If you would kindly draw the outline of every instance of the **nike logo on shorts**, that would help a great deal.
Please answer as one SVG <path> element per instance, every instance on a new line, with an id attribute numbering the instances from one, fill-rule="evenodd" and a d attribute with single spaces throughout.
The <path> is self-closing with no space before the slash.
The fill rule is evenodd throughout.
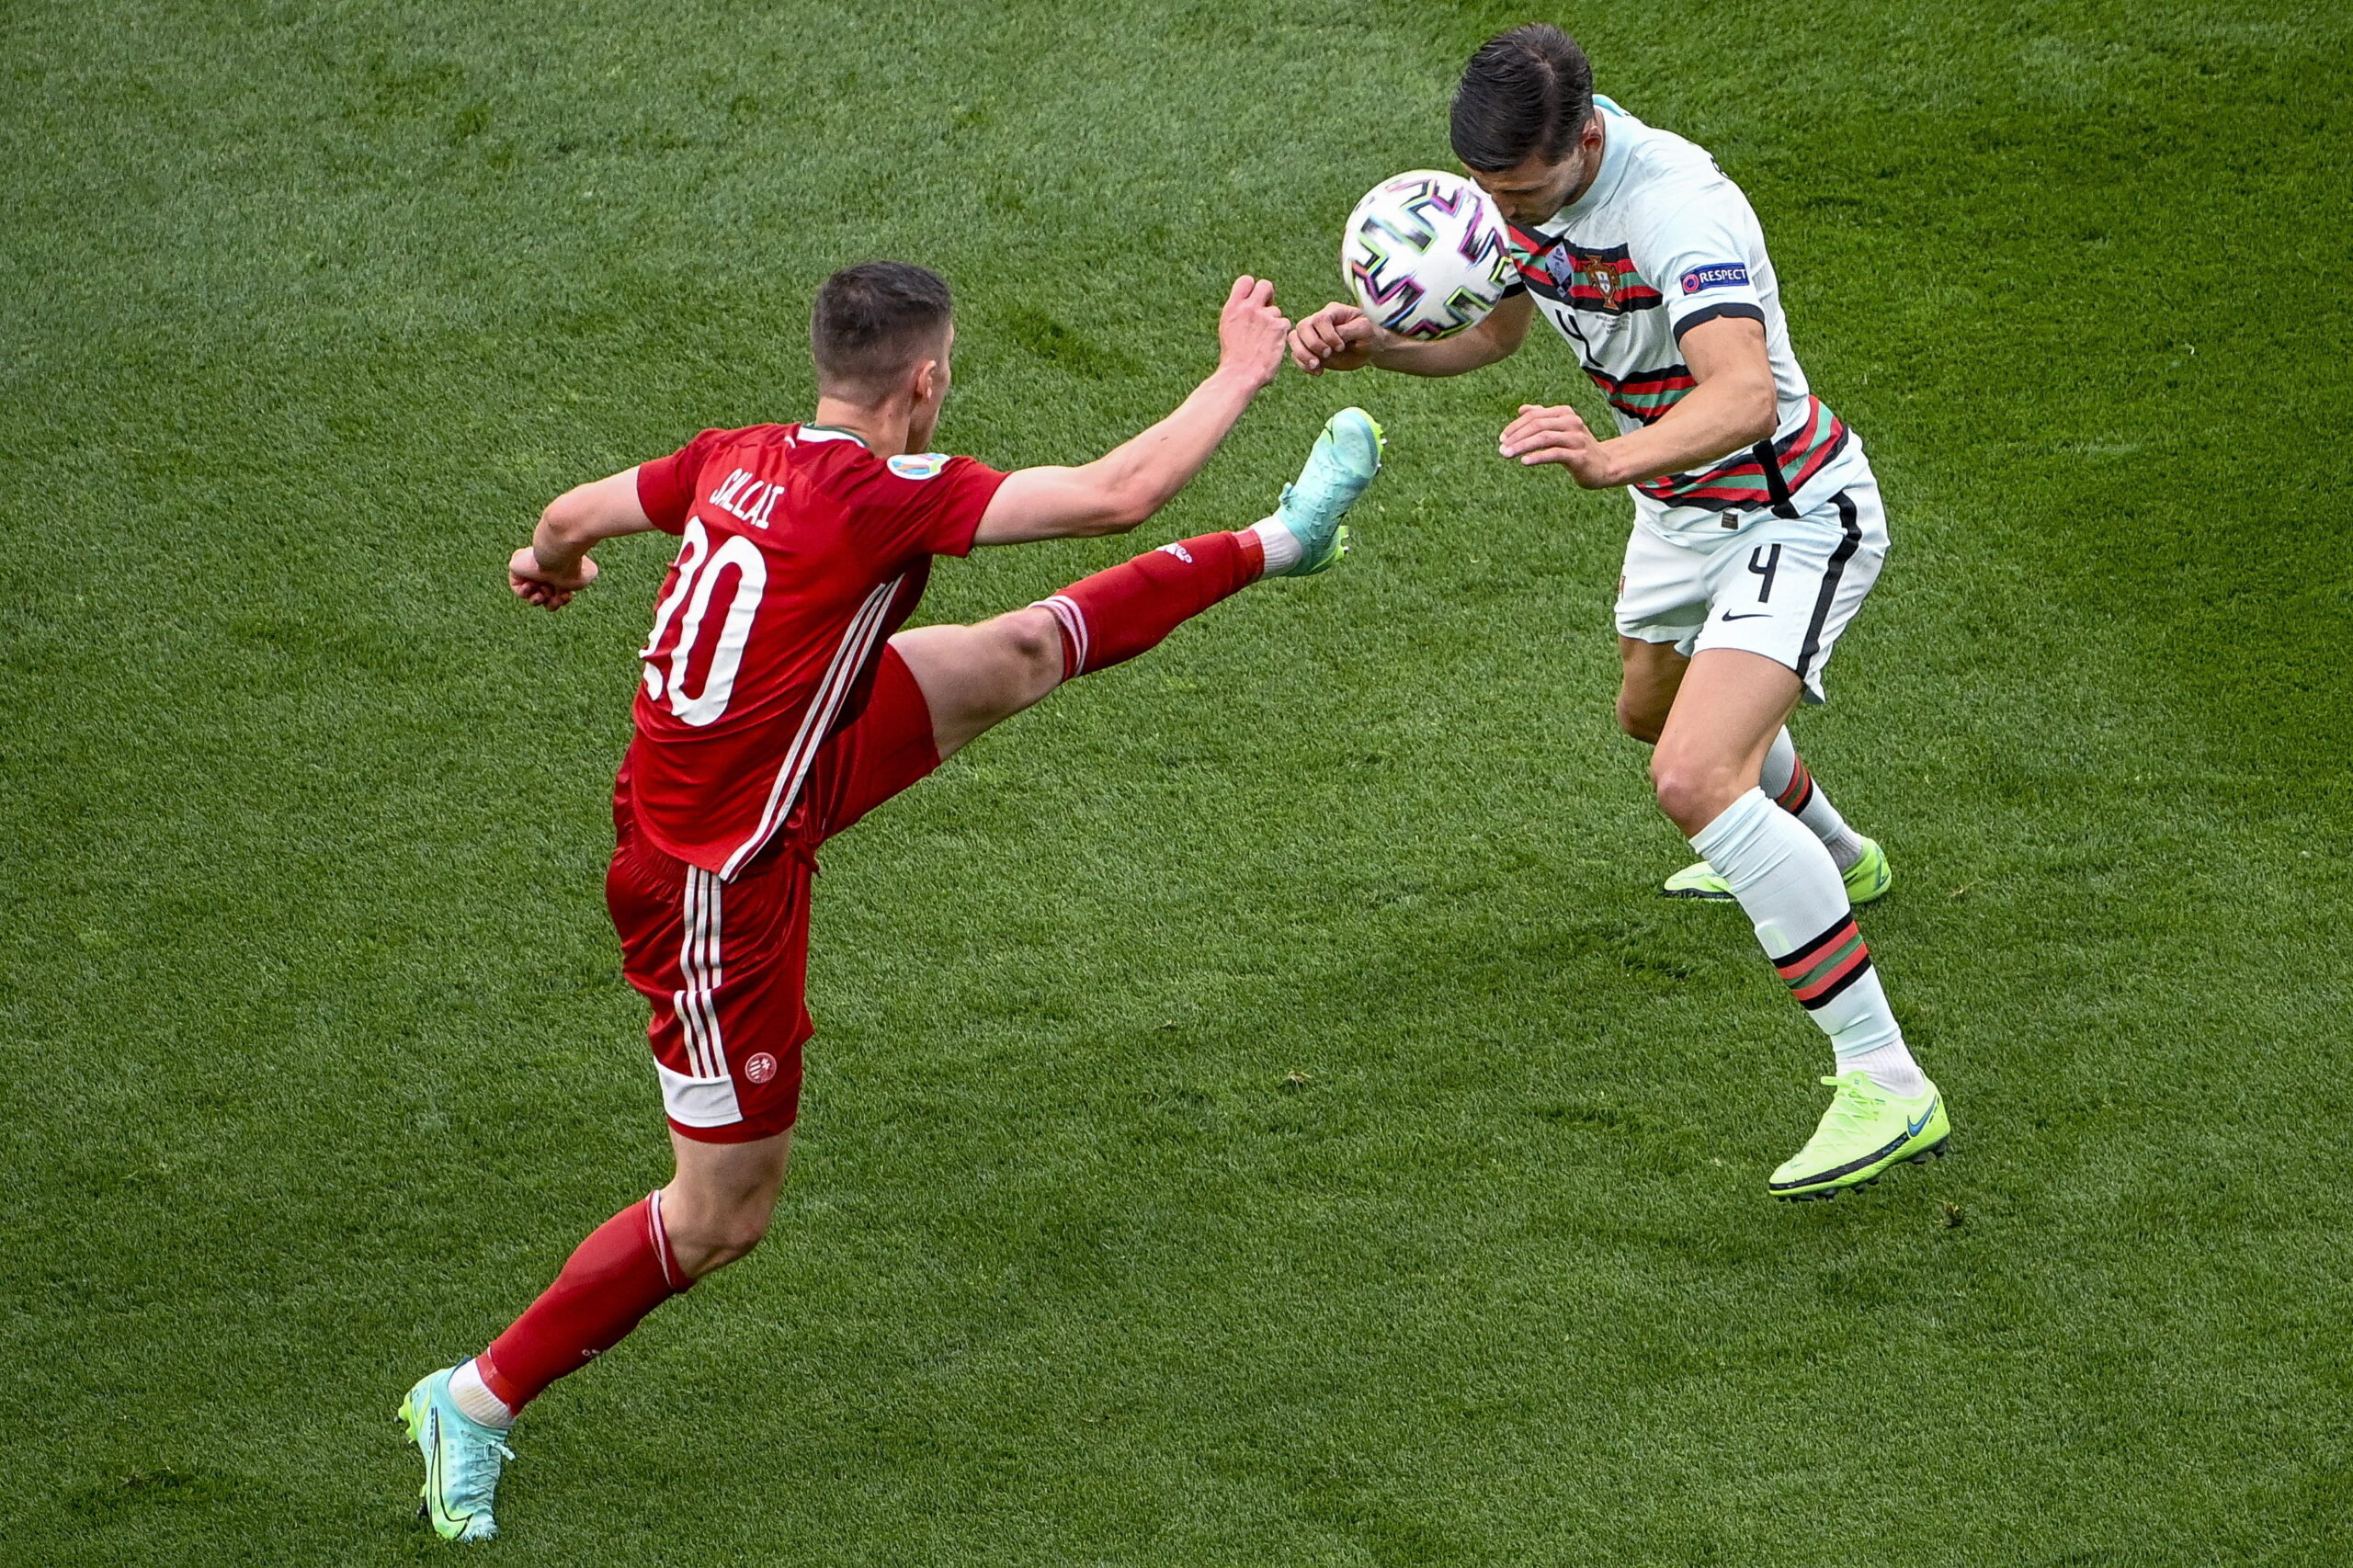
<path id="1" fill-rule="evenodd" d="M 1747 619 L 1769 618 L 1771 612 L 1760 611 L 1743 614 L 1734 614 L 1727 612 L 1721 616 L 1720 620 L 1726 622 Z"/>

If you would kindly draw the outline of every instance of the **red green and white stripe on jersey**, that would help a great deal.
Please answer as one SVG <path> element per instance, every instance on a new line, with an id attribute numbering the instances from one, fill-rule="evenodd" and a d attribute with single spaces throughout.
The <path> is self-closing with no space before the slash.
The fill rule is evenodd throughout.
<path id="1" fill-rule="evenodd" d="M 1641 493 L 1667 506 L 1690 506 L 1719 511 L 1779 506 L 1841 453 L 1848 438 L 1848 428 L 1815 397 L 1808 396 L 1805 424 L 1787 437 L 1759 445 L 1700 472 L 1668 475 L 1638 486 Z M 1773 463 L 1769 471 L 1765 460 L 1768 453 Z"/>
<path id="2" fill-rule="evenodd" d="M 1790 954 L 1771 960 L 1796 999 L 1809 1010 L 1821 1008 L 1850 986 L 1872 967 L 1867 947 L 1850 911 L 1830 929 Z"/>
<path id="3" fill-rule="evenodd" d="M 1636 371 L 1621 379 L 1590 367 L 1586 373 L 1614 408 L 1643 425 L 1652 424 L 1689 392 L 1698 383 L 1687 366 L 1677 364 L 1661 369 Z"/>

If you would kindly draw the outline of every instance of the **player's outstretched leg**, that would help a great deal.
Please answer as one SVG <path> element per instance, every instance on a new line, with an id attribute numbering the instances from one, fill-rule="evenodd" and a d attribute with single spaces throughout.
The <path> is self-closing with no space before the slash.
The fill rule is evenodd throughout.
<path id="1" fill-rule="evenodd" d="M 1833 1102 L 1808 1144 L 1772 1174 L 1768 1187 L 1779 1199 L 1818 1199 L 1875 1180 L 1889 1165 L 1940 1153 L 1950 1128 L 1941 1096 L 1911 1057 L 1874 969 L 1837 867 L 1814 833 L 1757 788 L 1758 764 L 1798 695 L 1793 674 L 1768 658 L 1742 651 L 1712 649 L 1694 658 L 1653 758 L 1660 804 L 1725 881 L 1791 994 L 1830 1039 L 1836 1062 Z"/>
<path id="2" fill-rule="evenodd" d="M 1892 873 L 1883 848 L 1875 841 L 1852 830 L 1815 781 L 1784 726 L 1778 734 L 1763 763 L 1759 786 L 1783 810 L 1797 817 L 1821 840 L 1842 874 L 1851 903 L 1859 905 L 1881 898 L 1892 885 Z M 1667 896 L 1732 902 L 1733 893 L 1722 877 L 1703 859 L 1667 878 L 1661 891 Z"/>
<path id="3" fill-rule="evenodd" d="M 1305 576 L 1326 571 L 1346 554 L 1347 532 L 1341 519 L 1379 472 L 1383 439 L 1379 426 L 1362 410 L 1350 408 L 1328 420 L 1297 481 L 1285 486 L 1276 513 L 1247 528 L 1177 540 L 1090 576 L 1024 609 L 973 625 L 928 627 L 900 633 L 891 642 L 919 684 L 931 711 L 938 754 L 944 758 L 990 727 L 1037 702 L 1063 682 L 1130 660 L 1159 644 L 1182 623 L 1266 576 Z"/>

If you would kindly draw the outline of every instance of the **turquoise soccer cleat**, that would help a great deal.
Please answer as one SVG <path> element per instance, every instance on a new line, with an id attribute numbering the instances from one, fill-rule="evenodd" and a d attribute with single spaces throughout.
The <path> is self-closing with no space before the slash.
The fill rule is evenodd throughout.
<path id="1" fill-rule="evenodd" d="M 448 1391 L 455 1366 L 429 1374 L 408 1392 L 398 1411 L 408 1435 L 423 1453 L 426 1470 L 420 1512 L 442 1539 L 465 1541 L 489 1540 L 498 1533 L 492 1507 L 504 1462 L 515 1457 L 499 1431 L 478 1424 L 459 1412 Z"/>
<path id="2" fill-rule="evenodd" d="M 1350 406 L 1328 419 L 1297 480 L 1284 486 L 1276 517 L 1302 543 L 1302 559 L 1278 575 L 1306 576 L 1327 571 L 1347 551 L 1348 531 L 1340 520 L 1379 472 L 1385 439 L 1380 426 L 1363 410 Z"/>
<path id="3" fill-rule="evenodd" d="M 1864 850 L 1860 858 L 1842 874 L 1851 903 L 1858 906 L 1874 901 L 1887 892 L 1892 885 L 1892 873 L 1884 850 L 1874 839 L 1860 838 Z M 1733 897 L 1725 881 L 1704 860 L 1687 867 L 1667 879 L 1660 889 L 1663 896 L 1727 901 Z"/>

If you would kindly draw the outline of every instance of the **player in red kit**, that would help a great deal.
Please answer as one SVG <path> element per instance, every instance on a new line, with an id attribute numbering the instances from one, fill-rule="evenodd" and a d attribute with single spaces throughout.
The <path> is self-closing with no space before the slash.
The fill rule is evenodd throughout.
<path id="1" fill-rule="evenodd" d="M 495 1488 L 515 1414 L 543 1388 L 622 1339 L 649 1311 L 754 1247 L 765 1233 L 784 1179 L 811 1020 L 802 997 L 815 850 L 986 729 L 1040 700 L 1063 681 L 1146 652 L 1183 621 L 1265 575 L 1320 573 L 1344 553 L 1342 516 L 1379 470 L 1380 431 L 1358 409 L 1334 415 L 1275 514 L 1246 528 L 1173 543 L 979 625 L 897 630 L 921 598 L 932 557 L 974 547 L 1127 531 L 1152 516 L 1197 473 L 1281 360 L 1288 326 L 1264 281 L 1238 278 L 1221 314 L 1219 367 L 1165 419 L 1089 465 L 1005 472 L 926 451 L 949 388 L 953 330 L 948 285 L 917 266 L 875 262 L 838 271 L 819 290 L 811 327 L 820 395 L 811 422 L 703 432 L 676 452 L 559 496 L 508 567 L 514 593 L 554 611 L 597 579 L 590 548 L 602 540 L 659 528 L 682 540 L 654 608 L 630 746 L 614 790 L 617 843 L 606 883 L 628 981 L 652 1003 L 650 1035 L 676 1165 L 671 1183 L 616 1215 L 583 1242 L 545 1292 L 479 1356 L 419 1381 L 401 1412 L 426 1460 L 425 1514 L 445 1538 L 491 1537 Z"/>

